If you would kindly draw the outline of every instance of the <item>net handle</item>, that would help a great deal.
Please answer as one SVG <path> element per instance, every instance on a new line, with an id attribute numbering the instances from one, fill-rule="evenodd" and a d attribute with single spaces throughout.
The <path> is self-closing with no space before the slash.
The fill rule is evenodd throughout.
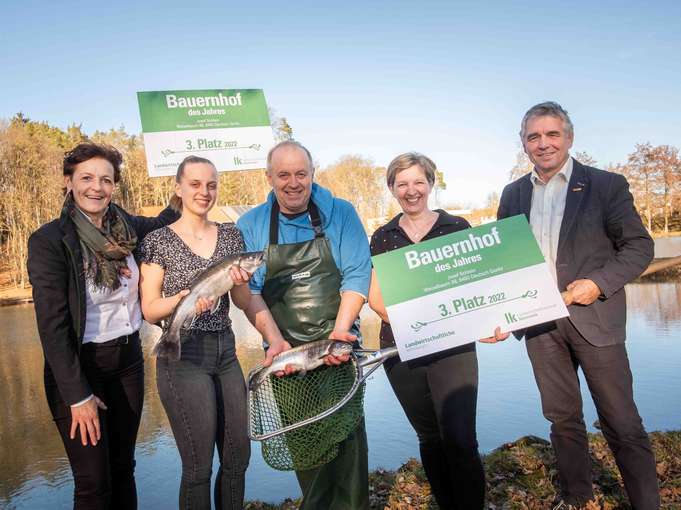
<path id="1" fill-rule="evenodd" d="M 353 350 L 352 355 L 352 361 L 357 365 L 357 375 L 352 386 L 346 395 L 338 402 L 330 408 L 317 415 L 287 426 L 273 432 L 260 435 L 254 433 L 252 429 L 252 421 L 249 416 L 247 431 L 250 440 L 263 441 L 318 421 L 327 417 L 334 413 L 344 406 L 355 394 L 363 382 L 377 369 L 382 365 L 384 361 L 398 354 L 397 346 L 378 350 L 367 350 L 363 349 Z M 248 394 L 248 403 L 249 415 L 252 408 L 252 393 L 249 389 Z M 364 371 L 367 366 L 368 370 Z"/>
<path id="2" fill-rule="evenodd" d="M 353 354 L 361 353 L 363 356 L 356 356 L 358 366 L 362 367 L 374 365 L 365 377 L 365 378 L 377 368 L 386 360 L 399 354 L 396 346 L 391 347 L 377 350 L 358 349 L 353 351 Z"/>

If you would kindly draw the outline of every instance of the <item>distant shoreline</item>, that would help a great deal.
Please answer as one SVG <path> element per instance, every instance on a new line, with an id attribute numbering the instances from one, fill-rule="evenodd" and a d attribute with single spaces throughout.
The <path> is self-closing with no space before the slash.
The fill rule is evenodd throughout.
<path id="1" fill-rule="evenodd" d="M 8 287 L 0 289 L 0 307 L 7 306 L 11 306 L 23 304 L 29 304 L 33 302 L 32 295 L 32 291 L 31 287 L 24 288 L 18 287 Z M 659 271 L 641 278 L 636 279 L 633 283 L 674 283 L 681 282 L 681 265 Z"/>
<path id="2" fill-rule="evenodd" d="M 0 306 L 10 306 L 31 303 L 33 302 L 32 295 L 32 287 L 25 288 L 17 287 L 8 287 L 0 290 Z"/>

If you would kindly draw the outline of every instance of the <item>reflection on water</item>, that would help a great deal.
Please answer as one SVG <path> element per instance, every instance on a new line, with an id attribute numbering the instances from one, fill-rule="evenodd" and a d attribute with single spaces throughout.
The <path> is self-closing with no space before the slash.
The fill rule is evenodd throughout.
<path id="1" fill-rule="evenodd" d="M 659 332 L 668 332 L 674 330 L 678 330 L 679 322 L 681 322 L 681 308 L 679 304 L 681 300 L 681 284 L 641 284 L 627 287 L 627 303 L 630 313 L 629 320 L 641 321 L 647 328 L 651 328 Z"/>
<path id="2" fill-rule="evenodd" d="M 72 485 L 69 467 L 46 403 L 42 384 L 43 362 L 32 306 L 26 305 L 0 309 L 0 323 L 4 326 L 0 334 L 0 410 L 0 508 L 71 508 Z M 681 346 L 676 334 L 681 326 L 681 284 L 641 284 L 628 287 L 628 348 L 635 380 L 635 392 L 639 409 L 649 430 L 681 428 Z M 538 396 L 523 343 L 510 340 L 500 345 L 478 345 L 480 368 L 480 387 L 478 409 L 478 432 L 482 451 L 488 451 L 502 443 L 527 434 L 547 436 L 548 426 L 541 416 Z M 153 361 L 146 364 L 145 406 L 138 440 L 137 473 L 140 508 L 171 508 L 175 506 L 180 470 L 179 459 L 168 423 L 155 388 L 155 367 Z M 383 371 L 379 370 L 367 386 L 366 407 L 371 467 L 396 467 L 410 456 L 418 456 L 416 439 L 393 395 Z M 247 478 L 247 498 L 274 501 L 299 494 L 293 474 L 276 472 L 265 466 L 255 443 Z M 234 328 L 240 342 L 238 354 L 245 372 L 263 357 L 257 335 L 242 315 L 234 313 Z M 370 312 L 365 312 L 362 330 L 368 347 L 377 347 L 379 323 Z M 589 424 L 596 419 L 594 407 L 585 393 L 585 418 Z"/>

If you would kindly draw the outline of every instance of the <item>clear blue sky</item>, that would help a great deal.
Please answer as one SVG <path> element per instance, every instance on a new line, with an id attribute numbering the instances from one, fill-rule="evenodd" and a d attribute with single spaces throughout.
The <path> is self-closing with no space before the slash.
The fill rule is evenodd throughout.
<path id="1" fill-rule="evenodd" d="M 595 2 L 344 2 L 342 7 L 326 7 L 323 2 L 113 2 L 107 7 L 95 2 L 6 2 L 2 8 L 3 29 L 0 33 L 0 117 L 8 118 L 20 110 L 30 118 L 61 126 L 80 122 L 86 132 L 122 126 L 134 134 L 141 131 L 135 93 L 139 91 L 204 88 L 263 88 L 270 107 L 289 120 L 296 138 L 307 146 L 323 167 L 347 153 L 360 154 L 384 166 L 398 153 L 415 149 L 432 157 L 445 174 L 448 185 L 443 201 L 482 203 L 489 192 L 501 190 L 517 154 L 519 121 L 527 107 L 546 99 L 558 100 L 571 114 L 576 130 L 575 150 L 585 150 L 602 165 L 624 161 L 638 141 L 681 146 L 681 1 L 635 2 L 609 1 Z"/>

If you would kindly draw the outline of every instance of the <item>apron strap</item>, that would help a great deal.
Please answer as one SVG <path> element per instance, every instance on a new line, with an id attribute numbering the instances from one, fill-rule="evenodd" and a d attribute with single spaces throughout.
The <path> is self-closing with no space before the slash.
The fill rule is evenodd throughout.
<path id="1" fill-rule="evenodd" d="M 269 234 L 269 244 L 278 244 L 278 239 L 279 223 L 278 218 L 280 210 L 280 207 L 275 198 L 271 211 Z M 315 238 L 320 238 L 325 236 L 322 228 L 322 223 L 318 207 L 310 199 L 308 206 L 308 210 L 313 229 L 315 233 Z"/>
<path id="2" fill-rule="evenodd" d="M 311 221 L 315 234 L 315 238 L 325 237 L 324 236 L 320 214 L 318 208 L 314 202 L 310 201 L 308 207 Z"/>

